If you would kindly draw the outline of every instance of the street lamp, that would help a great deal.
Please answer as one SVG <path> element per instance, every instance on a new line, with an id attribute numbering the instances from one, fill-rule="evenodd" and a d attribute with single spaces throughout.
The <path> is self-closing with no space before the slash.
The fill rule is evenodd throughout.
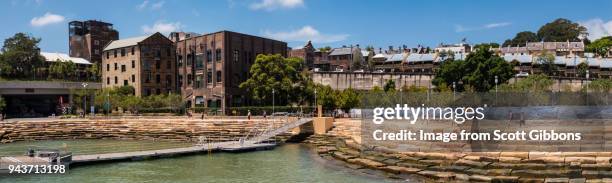
<path id="1" fill-rule="evenodd" d="M 494 83 L 495 81 L 495 89 L 497 95 L 498 89 L 497 84 L 498 86 L 498 77 L 496 74 L 495 78 Z"/>
<path id="2" fill-rule="evenodd" d="M 589 80 L 589 70 L 586 70 L 586 92 L 588 95 L 589 87 L 589 82 L 588 84 Z"/>
<path id="3" fill-rule="evenodd" d="M 273 99 L 272 103 L 273 101 L 273 107 L 272 110 L 273 108 L 272 115 L 273 115 L 275 111 L 275 91 L 276 90 L 272 89 Z"/>
<path id="4" fill-rule="evenodd" d="M 314 107 L 317 108 L 317 91 L 315 87 L 314 92 Z"/>

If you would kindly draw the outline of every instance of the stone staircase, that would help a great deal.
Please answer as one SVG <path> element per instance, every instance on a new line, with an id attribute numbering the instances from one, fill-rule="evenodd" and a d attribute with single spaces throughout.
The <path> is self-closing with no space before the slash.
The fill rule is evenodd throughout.
<path id="1" fill-rule="evenodd" d="M 319 155 L 325 157 L 331 157 L 348 163 L 347 167 L 355 169 L 372 169 L 386 172 L 389 177 L 400 179 L 406 175 L 417 175 L 429 181 L 442 182 L 612 182 L 612 152 L 571 152 L 565 153 L 557 152 L 553 153 L 539 152 L 490 152 L 474 153 L 400 152 L 387 152 L 375 149 L 367 151 L 361 151 L 362 147 L 349 138 L 316 135 L 311 137 L 306 141 L 316 145 Z"/>

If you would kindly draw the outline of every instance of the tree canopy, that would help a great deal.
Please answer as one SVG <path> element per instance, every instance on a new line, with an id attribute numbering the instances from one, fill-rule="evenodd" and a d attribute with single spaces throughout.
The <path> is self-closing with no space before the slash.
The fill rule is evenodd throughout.
<path id="1" fill-rule="evenodd" d="M 2 69 L 0 72 L 2 75 L 7 76 L 14 78 L 21 78 L 25 77 L 32 76 L 36 73 L 36 69 L 44 62 L 44 58 L 40 54 L 40 49 L 37 44 L 42 40 L 39 38 L 35 38 L 31 36 L 24 33 L 18 33 L 13 36 L 5 39 L 2 49 L 2 56 L 0 60 L 0 69 Z"/>
<path id="2" fill-rule="evenodd" d="M 524 31 L 516 34 L 514 38 L 506 40 L 503 44 L 502 46 L 504 47 L 511 46 L 525 46 L 527 42 L 535 42 L 540 40 L 540 39 L 537 34 L 530 31 Z"/>
<path id="3" fill-rule="evenodd" d="M 278 104 L 285 105 L 291 102 L 302 102 L 305 96 L 312 96 L 309 92 L 312 92 L 311 82 L 307 73 L 303 72 L 305 68 L 303 59 L 297 58 L 285 58 L 278 54 L 272 55 L 267 55 L 261 54 L 257 56 L 255 63 L 251 66 L 250 71 L 251 77 L 244 82 L 240 84 L 240 88 L 246 89 L 254 99 L 264 103 L 265 104 L 272 104 L 272 92 L 274 91 Z"/>
<path id="4" fill-rule="evenodd" d="M 580 41 L 580 38 L 585 38 L 587 34 L 587 29 L 579 24 L 563 18 L 559 18 L 540 27 L 536 33 L 529 31 L 523 31 L 518 33 L 511 39 L 507 39 L 502 45 L 503 47 L 510 46 L 525 46 L 525 43 L 530 42 L 544 41 L 551 42 L 579 41 Z"/>
<path id="5" fill-rule="evenodd" d="M 432 82 L 432 83 L 438 87 L 444 87 L 451 86 L 454 81 L 458 91 L 463 91 L 469 88 L 473 88 L 475 91 L 482 92 L 488 91 L 495 86 L 495 76 L 497 76 L 499 84 L 504 83 L 508 80 L 513 77 L 513 71 L 512 66 L 501 58 L 490 51 L 485 49 L 480 49 L 475 52 L 467 56 L 465 60 L 446 61 L 441 65 Z"/>
<path id="6" fill-rule="evenodd" d="M 568 41 L 580 41 L 580 37 L 584 37 L 587 33 L 587 29 L 579 24 L 563 18 L 560 18 L 544 25 L 538 30 L 537 34 L 540 39 L 546 41 L 559 42 Z"/>
<path id="7" fill-rule="evenodd" d="M 594 41 L 588 45 L 586 50 L 589 52 L 592 52 L 598 55 L 599 56 L 603 56 L 603 57 L 608 56 L 610 55 L 607 55 L 612 48 L 612 36 L 605 36 L 607 37 L 603 37 Z"/>

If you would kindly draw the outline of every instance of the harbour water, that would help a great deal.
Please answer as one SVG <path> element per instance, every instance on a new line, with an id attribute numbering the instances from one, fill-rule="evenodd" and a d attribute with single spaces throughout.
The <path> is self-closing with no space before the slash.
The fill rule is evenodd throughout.
<path id="1" fill-rule="evenodd" d="M 51 175 L 0 175 L 0 182 L 4 183 L 41 182 L 53 183 L 66 182 L 226 182 L 230 183 L 239 182 L 349 182 L 353 183 L 368 182 L 391 182 L 398 181 L 376 174 L 370 174 L 344 167 L 342 163 L 325 160 L 317 155 L 309 146 L 301 144 L 285 144 L 272 150 L 243 153 L 216 153 L 195 155 L 143 161 L 119 162 L 74 167 L 65 174 Z M 98 153 L 94 150 L 86 151 L 88 146 L 95 149 L 96 144 L 105 145 L 113 144 L 108 140 L 78 140 L 61 142 L 55 141 L 43 142 L 43 144 L 71 144 L 67 147 L 80 148 L 75 152 L 82 152 L 78 154 Z M 17 149 L 21 146 L 26 149 L 28 145 L 35 144 L 40 145 L 41 141 L 32 143 L 23 143 L 16 145 L 0 145 L 0 152 L 8 153 L 7 149 Z M 116 143 L 115 152 L 136 147 L 135 142 L 125 141 Z M 144 141 L 139 148 L 156 149 L 151 143 Z M 75 144 L 90 144 L 87 146 L 79 146 Z M 185 144 L 178 143 L 171 145 L 180 146 Z M 172 144 L 162 144 L 163 148 Z M 108 151 L 102 148 L 97 151 Z"/>

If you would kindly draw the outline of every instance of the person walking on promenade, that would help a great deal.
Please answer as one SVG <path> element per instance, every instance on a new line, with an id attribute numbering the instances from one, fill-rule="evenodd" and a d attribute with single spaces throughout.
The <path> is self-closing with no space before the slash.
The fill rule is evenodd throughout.
<path id="1" fill-rule="evenodd" d="M 249 109 L 247 114 L 248 120 L 251 120 L 251 112 Z"/>
<path id="2" fill-rule="evenodd" d="M 263 117 L 265 120 L 267 115 L 265 109 L 263 112 Z"/>

